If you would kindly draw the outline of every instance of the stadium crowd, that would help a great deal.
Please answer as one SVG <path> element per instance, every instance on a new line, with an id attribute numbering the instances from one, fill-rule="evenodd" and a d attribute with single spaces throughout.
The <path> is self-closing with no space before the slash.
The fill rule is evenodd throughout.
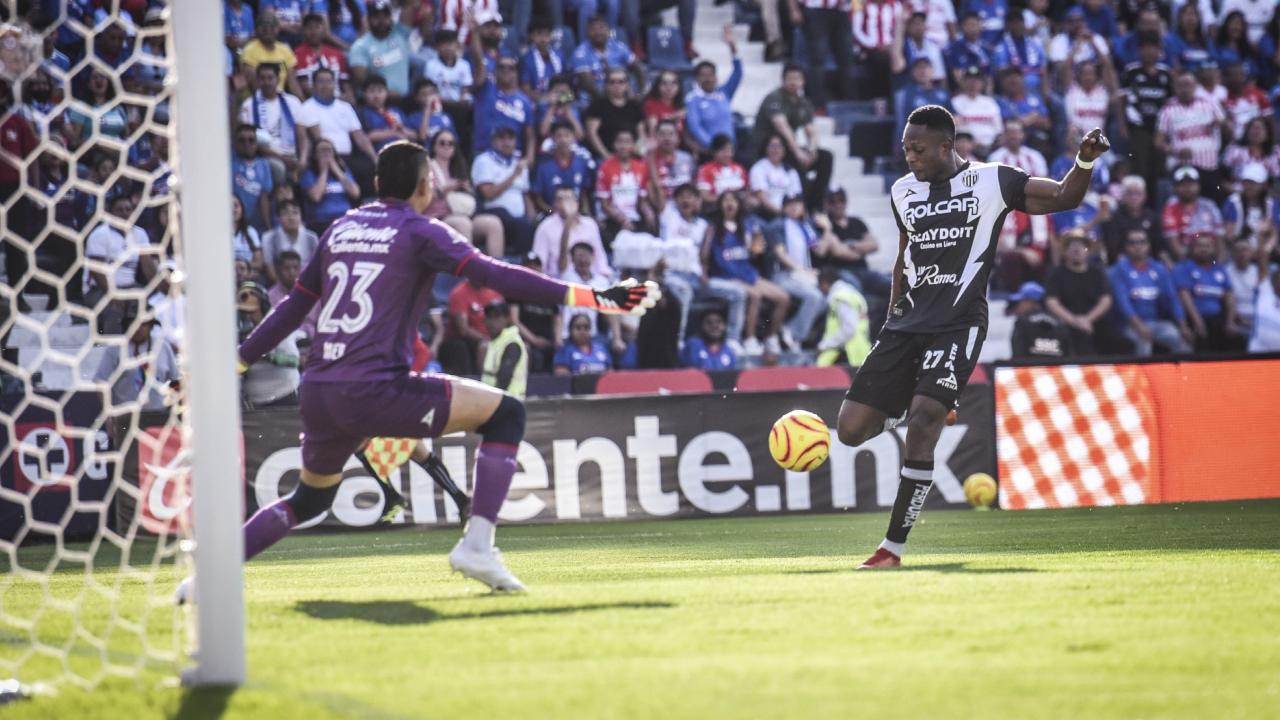
<path id="1" fill-rule="evenodd" d="M 731 110 L 743 73 L 733 29 L 723 32 L 733 67 L 702 61 L 692 42 L 695 0 L 227 0 L 223 1 L 237 296 L 245 331 L 287 293 L 333 219 L 374 195 L 372 172 L 379 148 L 406 139 L 428 147 L 436 199 L 429 211 L 489 254 L 579 282 L 603 287 L 627 276 L 660 281 L 666 300 L 643 320 L 594 317 L 505 302 L 497 290 L 445 279 L 435 288 L 440 308 L 422 319 L 419 364 L 460 374 L 490 372 L 509 344 L 521 347 L 530 372 L 593 373 L 613 368 L 730 368 L 763 363 L 859 364 L 885 315 L 890 280 L 866 263 L 881 242 L 851 210 L 828 151 L 818 148 L 815 120 L 854 100 L 901 128 L 910 109 L 934 102 L 954 111 L 961 155 L 1056 177 L 1066 174 L 1083 131 L 1101 125 L 1115 144 L 1094 172 L 1093 190 L 1081 209 L 1044 218 L 1011 213 L 1001 234 L 991 289 L 1016 316 L 1014 355 L 1060 356 L 1126 353 L 1280 350 L 1275 189 L 1280 169 L 1273 104 L 1280 100 L 1279 14 L 1271 0 L 1191 0 L 1175 4 L 1127 0 L 785 0 L 735 0 L 779 68 L 779 85 L 749 118 Z M 118 333 L 139 311 L 109 300 L 113 288 L 157 287 L 153 316 L 170 342 L 179 343 L 167 290 L 169 147 L 151 128 L 168 122 L 168 103 L 134 104 L 163 89 L 168 67 L 162 0 L 109 1 L 29 2 L 0 29 L 4 114 L 0 198 L 11 202 L 6 235 L 40 240 L 34 252 L 8 241 L 4 268 L 10 285 L 29 274 L 31 262 L 64 279 L 66 300 L 93 306 L 108 296 L 98 330 Z M 258 402 L 286 397 L 304 357 L 314 321 L 260 364 Z M 81 256 L 117 264 L 113 278 L 79 269 Z M 657 13 L 675 6 L 680 27 L 662 28 Z M 887 172 L 900 173 L 899 152 L 884 147 Z"/>

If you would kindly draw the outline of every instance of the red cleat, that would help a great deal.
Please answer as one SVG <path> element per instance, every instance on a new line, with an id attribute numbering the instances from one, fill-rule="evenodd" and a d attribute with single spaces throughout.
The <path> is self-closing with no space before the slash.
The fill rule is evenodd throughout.
<path id="1" fill-rule="evenodd" d="M 858 567 L 859 570 L 890 569 L 899 568 L 901 565 L 901 558 L 884 548 L 878 548 L 871 556 Z"/>

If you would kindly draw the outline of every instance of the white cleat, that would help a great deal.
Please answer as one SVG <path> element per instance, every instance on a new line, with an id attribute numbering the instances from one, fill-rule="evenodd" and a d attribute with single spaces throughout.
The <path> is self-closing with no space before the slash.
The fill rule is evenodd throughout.
<path id="1" fill-rule="evenodd" d="M 194 603 L 194 576 L 188 576 L 181 581 L 174 592 L 174 601 L 176 605 L 181 606 L 190 603 Z"/>
<path id="2" fill-rule="evenodd" d="M 526 591 L 525 587 L 503 564 L 500 552 L 496 547 L 486 551 L 476 551 L 469 548 L 460 540 L 448 557 L 452 570 L 486 585 L 494 592 L 504 592 L 521 593 Z"/>

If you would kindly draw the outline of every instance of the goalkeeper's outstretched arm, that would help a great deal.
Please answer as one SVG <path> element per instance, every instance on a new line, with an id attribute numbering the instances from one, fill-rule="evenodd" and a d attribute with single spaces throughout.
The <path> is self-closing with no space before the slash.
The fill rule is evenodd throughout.
<path id="1" fill-rule="evenodd" d="M 526 268 L 499 261 L 477 252 L 462 260 L 454 273 L 480 285 L 497 290 L 509 299 L 545 305 L 561 305 L 594 309 L 606 314 L 642 314 L 661 298 L 661 292 L 654 282 L 639 283 L 634 280 L 629 280 L 604 290 L 597 290 L 585 285 L 561 282 Z"/>

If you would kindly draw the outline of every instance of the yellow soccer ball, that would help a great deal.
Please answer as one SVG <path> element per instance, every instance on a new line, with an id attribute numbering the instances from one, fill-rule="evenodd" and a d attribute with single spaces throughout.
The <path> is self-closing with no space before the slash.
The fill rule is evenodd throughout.
<path id="1" fill-rule="evenodd" d="M 963 486 L 965 496 L 969 503 L 977 508 L 984 509 L 990 507 L 997 497 L 997 484 L 993 477 L 986 473 L 980 472 L 972 474 L 965 479 Z"/>
<path id="2" fill-rule="evenodd" d="M 803 410 L 795 410 L 779 418 L 772 427 L 769 438 L 769 450 L 774 460 L 784 469 L 802 472 L 810 471 L 820 466 L 828 458 L 830 442 L 830 432 L 824 420 L 814 413 Z"/>

